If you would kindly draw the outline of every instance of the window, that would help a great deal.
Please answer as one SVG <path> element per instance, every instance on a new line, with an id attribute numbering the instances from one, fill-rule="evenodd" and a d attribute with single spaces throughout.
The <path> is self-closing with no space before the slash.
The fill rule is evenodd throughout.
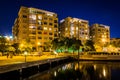
<path id="1" fill-rule="evenodd" d="M 31 36 L 30 39 L 36 39 L 36 37 L 35 36 Z"/>
<path id="2" fill-rule="evenodd" d="M 32 31 L 32 34 L 36 34 L 36 32 L 34 31 Z"/>
<path id="3" fill-rule="evenodd" d="M 38 37 L 38 39 L 42 39 L 42 37 Z"/>
<path id="4" fill-rule="evenodd" d="M 47 30 L 47 27 L 44 27 L 44 30 Z"/>
<path id="5" fill-rule="evenodd" d="M 47 32 L 44 32 L 44 34 L 47 34 Z"/>
<path id="6" fill-rule="evenodd" d="M 52 29 L 53 28 L 49 28 L 50 32 Z"/>
<path id="7" fill-rule="evenodd" d="M 47 25 L 47 22 L 44 22 L 45 25 Z"/>
<path id="8" fill-rule="evenodd" d="M 37 27 L 35 26 L 29 26 L 30 29 L 35 29 Z"/>
<path id="9" fill-rule="evenodd" d="M 38 19 L 41 20 L 42 18 L 42 16 L 40 15 L 38 15 Z"/>
<path id="10" fill-rule="evenodd" d="M 49 37 L 50 40 L 52 40 L 52 37 Z"/>
<path id="11" fill-rule="evenodd" d="M 51 21 L 54 19 L 50 18 L 48 19 Z"/>
<path id="12" fill-rule="evenodd" d="M 55 20 L 54 19 L 54 23 L 57 23 L 59 21 Z"/>
<path id="13" fill-rule="evenodd" d="M 39 25 L 37 29 L 39 30 L 43 30 L 44 29 L 40 26 Z"/>
<path id="14" fill-rule="evenodd" d="M 38 21 L 38 24 L 41 25 L 42 24 L 41 21 Z"/>
<path id="15" fill-rule="evenodd" d="M 36 20 L 29 20 L 29 23 L 34 24 L 36 24 Z"/>
<path id="16" fill-rule="evenodd" d="M 38 34 L 42 34 L 42 32 L 38 32 Z"/>
<path id="17" fill-rule="evenodd" d="M 52 35 L 51 31 L 49 34 L 50 35 Z"/>
<path id="18" fill-rule="evenodd" d="M 32 14 L 28 16 L 30 17 L 29 18 L 33 20 L 36 20 L 36 15 Z"/>
<path id="19" fill-rule="evenodd" d="M 57 28 L 57 25 L 54 25 L 54 28 Z"/>
<path id="20" fill-rule="evenodd" d="M 57 34 L 54 34 L 54 37 L 57 37 Z"/>
<path id="21" fill-rule="evenodd" d="M 48 24 L 52 26 L 54 24 L 50 23 Z"/>
<path id="22" fill-rule="evenodd" d="M 23 15 L 23 18 L 27 18 L 27 16 L 25 15 Z"/>
<path id="23" fill-rule="evenodd" d="M 44 17 L 44 20 L 47 20 L 47 17 Z"/>
<path id="24" fill-rule="evenodd" d="M 49 38 L 48 37 L 44 37 L 45 40 Z"/>

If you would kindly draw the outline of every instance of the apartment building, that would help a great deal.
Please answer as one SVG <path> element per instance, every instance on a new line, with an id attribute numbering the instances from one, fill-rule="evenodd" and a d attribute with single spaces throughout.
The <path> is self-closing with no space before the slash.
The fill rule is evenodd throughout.
<path id="1" fill-rule="evenodd" d="M 105 46 L 110 43 L 110 27 L 102 24 L 93 24 L 90 28 L 90 39 L 92 39 L 95 44 L 95 45 L 104 46 Z"/>
<path id="2" fill-rule="evenodd" d="M 89 39 L 89 24 L 88 26 L 89 22 L 86 20 L 76 18 L 68 17 L 66 18 L 61 20 L 60 23 L 60 28 L 59 26 L 60 32 L 60 36 L 72 38 L 73 37 L 77 38 L 75 39 L 80 39 L 84 45 L 85 41 Z"/>
<path id="3" fill-rule="evenodd" d="M 53 40 L 53 39 L 58 37 L 58 18 L 56 13 L 47 11 L 46 10 L 36 9 L 38 8 L 27 7 L 21 6 L 21 7 L 18 13 L 18 17 L 15 20 L 14 24 L 12 28 L 13 38 L 14 36 L 14 42 L 21 43 L 22 43 L 23 40 L 25 40 L 29 39 L 31 44 L 32 44 L 32 47 L 38 51 L 40 51 L 38 50 L 42 47 L 43 49 L 44 47 L 49 41 Z"/>

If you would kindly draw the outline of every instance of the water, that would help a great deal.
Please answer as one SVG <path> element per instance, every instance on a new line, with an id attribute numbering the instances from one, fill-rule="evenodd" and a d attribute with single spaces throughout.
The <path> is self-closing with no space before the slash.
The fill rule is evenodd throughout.
<path id="1" fill-rule="evenodd" d="M 79 62 L 73 62 L 62 65 L 49 70 L 45 71 L 41 73 L 39 73 L 29 77 L 29 78 L 26 79 L 29 80 L 120 80 L 120 62 L 110 62 L 104 61 L 106 62 L 94 61 L 81 61 Z"/>
<path id="2" fill-rule="evenodd" d="M 41 70 L 38 72 L 36 68 L 32 69 L 30 67 L 28 71 L 28 68 L 25 74 L 24 72 L 25 75 L 19 75 L 19 71 L 14 71 L 7 74 L 0 75 L 0 80 L 120 80 L 120 61 L 117 62 L 113 61 L 112 62 L 104 61 L 76 61 L 77 62 L 72 62 L 60 65 L 53 68 L 49 68 L 45 67 L 44 70 L 40 68 Z"/>

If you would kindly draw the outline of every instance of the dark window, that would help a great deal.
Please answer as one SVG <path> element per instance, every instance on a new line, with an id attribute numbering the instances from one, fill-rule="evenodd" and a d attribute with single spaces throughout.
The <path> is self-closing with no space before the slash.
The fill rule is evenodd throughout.
<path id="1" fill-rule="evenodd" d="M 40 26 L 39 25 L 37 29 L 39 30 L 43 30 L 44 29 Z"/>
<path id="2" fill-rule="evenodd" d="M 50 23 L 48 24 L 52 26 L 54 24 Z"/>
<path id="3" fill-rule="evenodd" d="M 48 19 L 52 21 L 54 19 L 50 18 Z"/>
<path id="4" fill-rule="evenodd" d="M 38 32 L 38 34 L 42 34 L 42 32 Z"/>
<path id="5" fill-rule="evenodd" d="M 54 23 L 57 23 L 59 21 L 55 20 L 54 19 Z"/>
<path id="6" fill-rule="evenodd" d="M 54 34 L 54 37 L 57 37 L 57 34 Z"/>
<path id="7" fill-rule="evenodd" d="M 52 37 L 49 37 L 50 40 L 52 40 Z"/>
<path id="8" fill-rule="evenodd" d="M 33 30 L 32 34 L 36 34 L 35 30 L 34 32 Z"/>
<path id="9" fill-rule="evenodd" d="M 47 34 L 47 32 L 44 32 L 44 34 Z"/>
<path id="10" fill-rule="evenodd" d="M 99 28 L 98 31 L 101 31 Z"/>
<path id="11" fill-rule="evenodd" d="M 35 39 L 36 37 L 35 36 L 31 36 L 30 39 Z"/>
<path id="12" fill-rule="evenodd" d="M 38 39 L 42 39 L 42 37 L 38 37 Z"/>
<path id="13" fill-rule="evenodd" d="M 23 18 L 27 18 L 27 16 L 25 15 L 23 15 Z"/>
<path id="14" fill-rule="evenodd" d="M 57 28 L 57 25 L 54 25 L 54 28 Z"/>
<path id="15" fill-rule="evenodd" d="M 45 25 L 47 25 L 47 22 L 44 22 Z"/>
<path id="16" fill-rule="evenodd" d="M 47 17 L 44 17 L 45 20 L 47 20 Z"/>
<path id="17" fill-rule="evenodd" d="M 52 33 L 49 33 L 49 35 L 52 35 Z"/>

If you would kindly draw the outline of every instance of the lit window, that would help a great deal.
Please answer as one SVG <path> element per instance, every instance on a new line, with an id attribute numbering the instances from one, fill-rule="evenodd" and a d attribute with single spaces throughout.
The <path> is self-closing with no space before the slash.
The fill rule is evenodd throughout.
<path id="1" fill-rule="evenodd" d="M 53 14 L 51 14 L 47 13 L 48 16 L 53 16 Z"/>
<path id="2" fill-rule="evenodd" d="M 44 30 L 47 30 L 47 27 L 44 27 Z"/>
<path id="3" fill-rule="evenodd" d="M 30 15 L 29 18 L 33 20 L 36 20 L 36 15 Z"/>
<path id="4" fill-rule="evenodd" d="M 85 38 L 88 39 L 87 35 Z"/>
<path id="5" fill-rule="evenodd" d="M 71 30 L 74 30 L 74 27 L 71 27 Z"/>
<path id="6" fill-rule="evenodd" d="M 40 19 L 41 21 L 42 17 L 41 15 L 40 15 L 38 15 L 38 19 Z"/>
<path id="7" fill-rule="evenodd" d="M 65 28 L 66 32 L 68 29 L 69 28 Z"/>
<path id="8" fill-rule="evenodd" d="M 78 27 L 76 27 L 76 30 L 78 30 Z"/>
<path id="9" fill-rule="evenodd" d="M 39 22 L 37 23 L 41 25 L 41 21 L 37 21 Z"/>
<path id="10" fill-rule="evenodd" d="M 52 29 L 53 28 L 49 28 L 50 32 Z"/>
<path id="11" fill-rule="evenodd" d="M 88 30 L 85 30 L 86 33 Z"/>
<path id="12" fill-rule="evenodd" d="M 28 28 L 35 29 L 35 26 L 28 26 L 30 27 Z"/>

